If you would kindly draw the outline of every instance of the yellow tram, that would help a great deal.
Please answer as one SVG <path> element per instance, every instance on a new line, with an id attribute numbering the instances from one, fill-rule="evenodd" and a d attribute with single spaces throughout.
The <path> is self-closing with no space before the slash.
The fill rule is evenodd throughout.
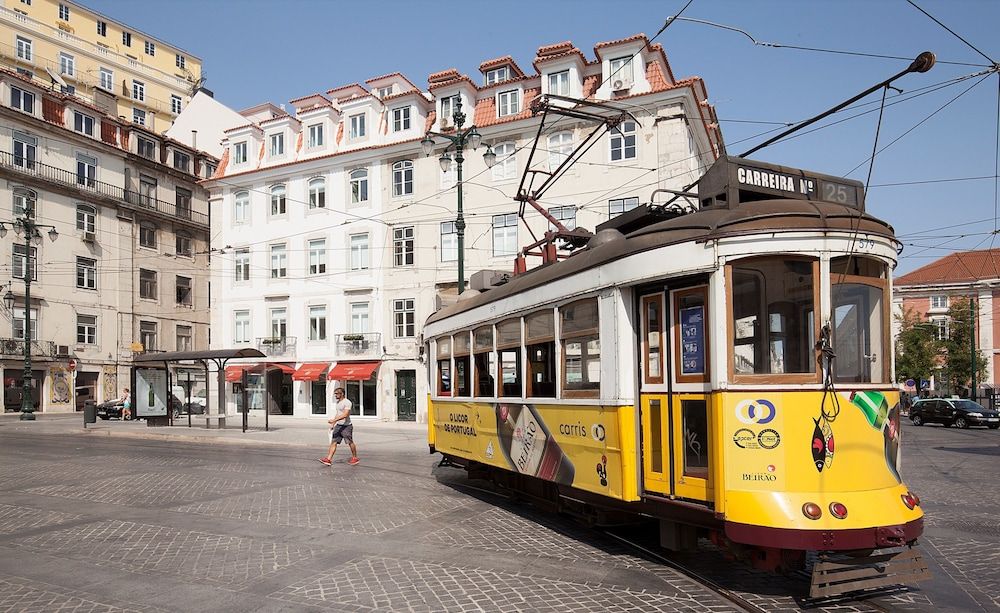
<path id="1" fill-rule="evenodd" d="M 901 559 L 917 580 L 923 567 L 913 547 L 923 528 L 920 502 L 900 478 L 898 392 L 892 384 L 891 277 L 899 246 L 888 224 L 865 213 L 863 185 L 855 181 L 733 157 L 721 157 L 700 180 L 695 210 L 675 211 L 643 206 L 602 224 L 587 246 L 567 258 L 517 275 L 508 282 L 432 314 L 424 327 L 430 357 L 429 448 L 467 469 L 599 521 L 611 514 L 630 513 L 659 519 L 663 546 L 689 546 L 700 531 L 766 569 L 801 565 L 806 552 L 852 552 L 859 569 L 873 550 L 882 550 L 882 569 Z M 883 582 L 907 582 L 907 573 L 878 572 Z M 873 586 L 880 578 L 855 572 Z M 826 586 L 823 595 L 849 589 Z"/>

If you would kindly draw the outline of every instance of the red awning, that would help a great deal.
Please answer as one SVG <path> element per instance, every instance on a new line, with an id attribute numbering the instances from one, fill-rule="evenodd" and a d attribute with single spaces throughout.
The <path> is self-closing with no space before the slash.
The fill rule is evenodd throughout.
<path id="1" fill-rule="evenodd" d="M 293 366 L 283 363 L 266 362 L 268 363 L 264 363 L 264 369 L 266 370 L 274 368 L 279 368 L 284 374 L 290 374 L 294 373 L 296 369 Z"/>
<path id="2" fill-rule="evenodd" d="M 368 380 L 378 368 L 380 364 L 379 360 L 372 362 L 337 362 L 328 375 L 328 379 L 333 380 Z"/>
<path id="3" fill-rule="evenodd" d="M 243 365 L 234 365 L 226 366 L 225 371 L 225 380 L 228 382 L 242 382 L 243 370 L 249 370 L 257 366 L 253 364 L 245 364 Z"/>
<path id="4" fill-rule="evenodd" d="M 323 363 L 303 363 L 292 375 L 292 380 L 299 381 L 316 381 L 320 379 L 322 374 L 330 364 L 323 361 Z"/>

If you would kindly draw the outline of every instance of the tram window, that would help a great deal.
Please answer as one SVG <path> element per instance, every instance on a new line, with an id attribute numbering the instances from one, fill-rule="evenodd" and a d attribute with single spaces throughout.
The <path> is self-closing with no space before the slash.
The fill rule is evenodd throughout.
<path id="1" fill-rule="evenodd" d="M 663 383 L 663 302 L 662 295 L 645 296 L 642 298 L 643 312 L 643 340 L 645 369 L 644 371 L 645 383 Z"/>
<path id="2" fill-rule="evenodd" d="M 884 298 L 887 286 L 885 265 L 871 259 L 854 256 L 837 258 L 831 261 L 833 320 L 833 348 L 836 354 L 834 365 L 834 380 L 838 382 L 860 383 L 865 382 L 879 383 L 885 381 L 887 376 L 887 361 L 885 337 L 886 320 Z"/>
<path id="3" fill-rule="evenodd" d="M 556 397 L 554 315 L 552 310 L 546 310 L 529 315 L 525 317 L 525 340 L 528 364 L 527 396 L 531 397 L 552 398 Z"/>
<path id="4" fill-rule="evenodd" d="M 522 397 L 521 356 L 521 323 L 520 318 L 503 321 L 497 325 L 497 335 L 498 359 L 501 385 L 500 390 L 500 395 L 506 397 Z"/>
<path id="5" fill-rule="evenodd" d="M 677 382 L 708 382 L 708 373 L 709 341 L 710 331 L 707 326 L 707 287 L 702 286 L 673 293 L 675 337 L 675 373 Z"/>
<path id="6" fill-rule="evenodd" d="M 734 374 L 774 374 L 815 373 L 814 346 L 816 288 L 815 277 L 815 261 L 776 257 L 751 260 L 732 265 L 732 280 L 733 366 Z"/>
<path id="7" fill-rule="evenodd" d="M 470 357 L 471 349 L 469 332 L 458 334 L 453 337 L 453 347 L 455 359 L 455 370 L 454 375 L 455 379 L 454 390 L 456 396 L 467 397 L 471 396 L 471 361 Z"/>
<path id="8" fill-rule="evenodd" d="M 475 391 L 475 397 L 495 397 L 495 390 L 494 379 L 496 371 L 496 357 L 493 344 L 493 329 L 491 325 L 478 328 L 473 333 L 474 341 Z"/>
<path id="9" fill-rule="evenodd" d="M 681 404 L 684 438 L 684 475 L 695 476 L 704 478 L 708 477 L 708 467 L 709 445 L 706 403 L 704 399 L 683 399 Z"/>
<path id="10" fill-rule="evenodd" d="M 560 324 L 564 362 L 563 377 L 563 388 L 567 396 L 598 397 L 600 385 L 600 346 L 598 312 L 598 304 L 596 299 L 587 299 L 570 304 L 560 308 Z"/>
<path id="11" fill-rule="evenodd" d="M 436 344 L 436 354 L 438 370 L 438 394 L 442 396 L 450 396 L 452 380 L 451 374 L 451 339 L 447 337 L 437 339 Z"/>

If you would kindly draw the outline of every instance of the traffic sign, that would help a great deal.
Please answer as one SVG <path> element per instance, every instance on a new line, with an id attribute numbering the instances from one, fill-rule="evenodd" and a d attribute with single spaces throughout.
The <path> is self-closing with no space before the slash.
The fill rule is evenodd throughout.
<path id="1" fill-rule="evenodd" d="M 71 371 L 75 371 L 75 370 L 77 366 L 77 362 L 75 359 L 71 359 L 68 363 L 68 369 Z"/>

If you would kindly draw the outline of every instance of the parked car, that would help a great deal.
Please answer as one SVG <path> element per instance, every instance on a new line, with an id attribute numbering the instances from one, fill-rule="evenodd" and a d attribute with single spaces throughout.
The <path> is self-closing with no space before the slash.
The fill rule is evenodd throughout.
<path id="1" fill-rule="evenodd" d="M 920 426 L 926 423 L 940 423 L 946 426 L 955 426 L 961 428 L 967 428 L 971 426 L 986 426 L 992 429 L 1000 428 L 1000 413 L 986 408 L 974 401 L 956 398 L 928 398 L 915 401 L 910 410 L 910 419 L 914 425 Z"/>
<path id="2" fill-rule="evenodd" d="M 122 413 L 124 405 L 121 399 L 117 399 L 97 404 L 97 416 L 104 421 L 113 418 L 122 419 Z"/>

